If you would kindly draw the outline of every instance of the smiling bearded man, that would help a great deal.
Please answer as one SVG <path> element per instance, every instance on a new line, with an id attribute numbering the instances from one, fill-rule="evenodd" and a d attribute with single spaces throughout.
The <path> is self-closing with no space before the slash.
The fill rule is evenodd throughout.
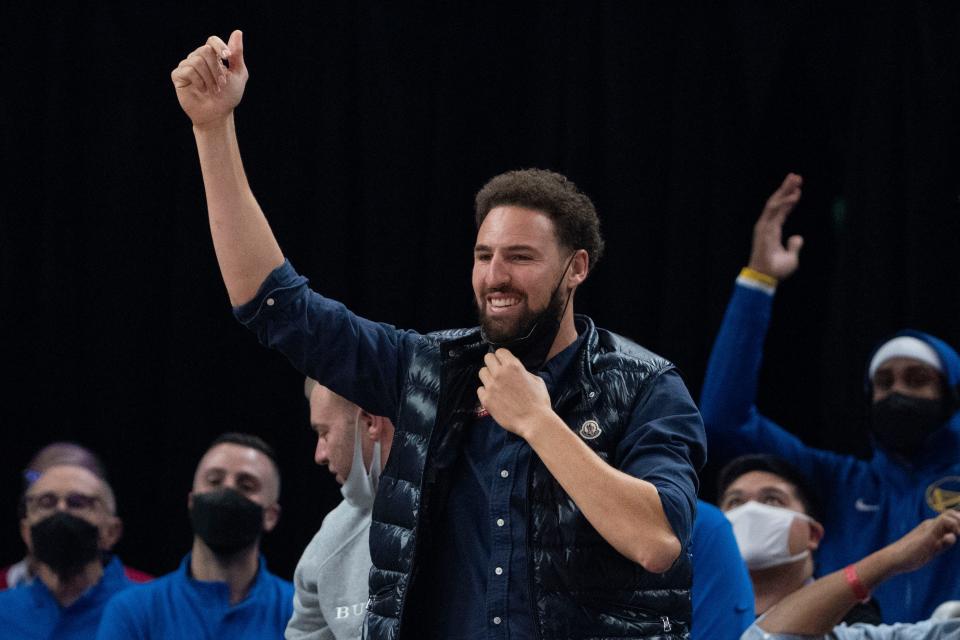
<path id="1" fill-rule="evenodd" d="M 688 638 L 691 572 L 688 548 L 697 491 L 696 473 L 705 459 L 704 432 L 699 414 L 674 365 L 626 339 L 594 326 L 587 316 L 574 315 L 574 294 L 603 253 L 598 217 L 591 201 L 561 174 L 533 169 L 495 176 L 476 196 L 477 231 L 472 282 L 482 326 L 423 335 L 360 318 L 341 305 L 312 291 L 284 257 L 244 176 L 232 116 L 247 83 L 242 34 L 235 30 L 227 44 L 215 36 L 186 57 L 171 74 L 179 102 L 192 121 L 201 164 L 215 251 L 235 314 L 267 346 L 280 350 L 305 374 L 373 414 L 388 417 L 395 426 L 392 453 L 380 479 L 370 527 L 371 572 L 364 635 L 369 640 L 419 638 Z"/>

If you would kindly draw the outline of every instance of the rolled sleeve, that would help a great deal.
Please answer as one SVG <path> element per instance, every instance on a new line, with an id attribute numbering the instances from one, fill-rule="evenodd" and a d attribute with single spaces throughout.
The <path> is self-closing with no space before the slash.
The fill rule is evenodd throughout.
<path id="1" fill-rule="evenodd" d="M 698 485 L 697 471 L 706 463 L 706 439 L 700 414 L 678 372 L 671 370 L 662 374 L 651 383 L 651 388 L 634 407 L 628 427 L 618 448 L 619 470 L 651 483 L 657 488 L 665 514 L 681 544 L 686 548 L 691 537 Z"/>
<path id="2" fill-rule="evenodd" d="M 273 270 L 261 285 L 257 293 L 252 300 L 233 309 L 234 316 L 240 322 L 255 332 L 259 326 L 268 323 L 271 319 L 262 313 L 265 307 L 269 311 L 275 308 L 281 308 L 288 299 L 297 295 L 301 287 L 305 287 L 308 283 L 307 279 L 296 272 L 289 261 L 285 260 L 282 265 Z"/>
<path id="3" fill-rule="evenodd" d="M 307 279 L 296 272 L 288 260 L 267 276 L 253 300 L 233 309 L 236 319 L 255 333 L 260 343 L 285 355 L 296 369 L 370 412 L 395 419 L 398 403 L 400 380 L 407 356 L 413 343 L 423 338 L 412 331 L 401 331 L 388 324 L 373 322 L 353 314 L 341 303 L 324 297 L 310 289 Z"/>

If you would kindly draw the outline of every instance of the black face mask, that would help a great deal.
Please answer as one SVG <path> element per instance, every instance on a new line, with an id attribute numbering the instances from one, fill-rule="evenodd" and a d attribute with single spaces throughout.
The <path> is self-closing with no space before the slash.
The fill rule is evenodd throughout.
<path id="1" fill-rule="evenodd" d="M 561 303 L 561 298 L 557 295 L 564 278 L 575 255 L 568 262 L 546 308 L 518 331 L 518 336 L 497 342 L 491 339 L 482 325 L 483 320 L 481 317 L 481 337 L 489 344 L 490 352 L 504 347 L 521 361 L 528 371 L 536 372 L 545 364 L 547 357 L 559 331 L 560 325 L 570 299 L 570 294 Z"/>
<path id="2" fill-rule="evenodd" d="M 46 565 L 63 580 L 79 574 L 87 564 L 99 558 L 99 531 L 96 526 L 81 518 L 66 512 L 59 511 L 34 524 L 31 528 L 32 554 L 35 559 Z"/>
<path id="3" fill-rule="evenodd" d="M 248 548 L 255 544 L 262 533 L 264 508 L 231 489 L 221 489 L 205 493 L 194 494 L 190 517 L 193 530 L 216 555 L 229 556 Z"/>
<path id="4" fill-rule="evenodd" d="M 908 457 L 915 455 L 929 436 L 942 427 L 946 419 L 945 403 L 939 399 L 928 399 L 918 398 L 898 393 L 892 393 L 882 400 L 874 403 L 871 408 L 871 429 L 879 444 L 886 450 Z"/>

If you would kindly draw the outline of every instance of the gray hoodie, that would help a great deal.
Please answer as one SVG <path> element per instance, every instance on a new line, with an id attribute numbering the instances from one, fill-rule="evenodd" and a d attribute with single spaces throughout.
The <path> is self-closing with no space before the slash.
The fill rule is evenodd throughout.
<path id="1" fill-rule="evenodd" d="M 375 445 L 370 474 L 365 469 L 359 444 L 359 438 L 355 438 L 355 450 L 351 471 L 341 490 L 344 500 L 325 517 L 318 532 L 306 548 L 296 568 L 294 576 L 294 613 L 286 628 L 285 635 L 286 640 L 359 640 L 368 597 L 368 578 L 371 562 L 369 539 L 371 512 L 381 465 L 379 443 Z"/>

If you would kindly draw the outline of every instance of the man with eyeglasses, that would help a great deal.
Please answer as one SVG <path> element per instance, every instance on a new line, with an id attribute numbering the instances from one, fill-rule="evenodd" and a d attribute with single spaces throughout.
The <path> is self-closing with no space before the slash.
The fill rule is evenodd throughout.
<path id="1" fill-rule="evenodd" d="M 133 584 L 125 575 L 121 562 L 109 553 L 122 534 L 122 523 L 117 516 L 113 492 L 105 481 L 84 467 L 65 464 L 50 467 L 28 488 L 24 497 L 24 515 L 21 521 L 21 535 L 35 563 L 37 578 L 31 585 L 0 592 L 0 637 L 24 640 L 53 638 L 68 640 L 75 638 L 87 640 L 95 635 L 105 606 L 113 595 Z"/>
<path id="2" fill-rule="evenodd" d="M 57 441 L 44 446 L 34 454 L 23 471 L 24 489 L 19 506 L 19 518 L 24 518 L 26 506 L 23 497 L 36 480 L 50 467 L 64 465 L 78 466 L 88 470 L 99 478 L 107 478 L 105 465 L 93 451 L 75 442 Z M 0 590 L 33 584 L 36 576 L 35 564 L 28 551 L 23 559 L 9 566 L 0 569 Z M 135 583 L 149 582 L 154 576 L 124 564 L 124 574 Z"/>

